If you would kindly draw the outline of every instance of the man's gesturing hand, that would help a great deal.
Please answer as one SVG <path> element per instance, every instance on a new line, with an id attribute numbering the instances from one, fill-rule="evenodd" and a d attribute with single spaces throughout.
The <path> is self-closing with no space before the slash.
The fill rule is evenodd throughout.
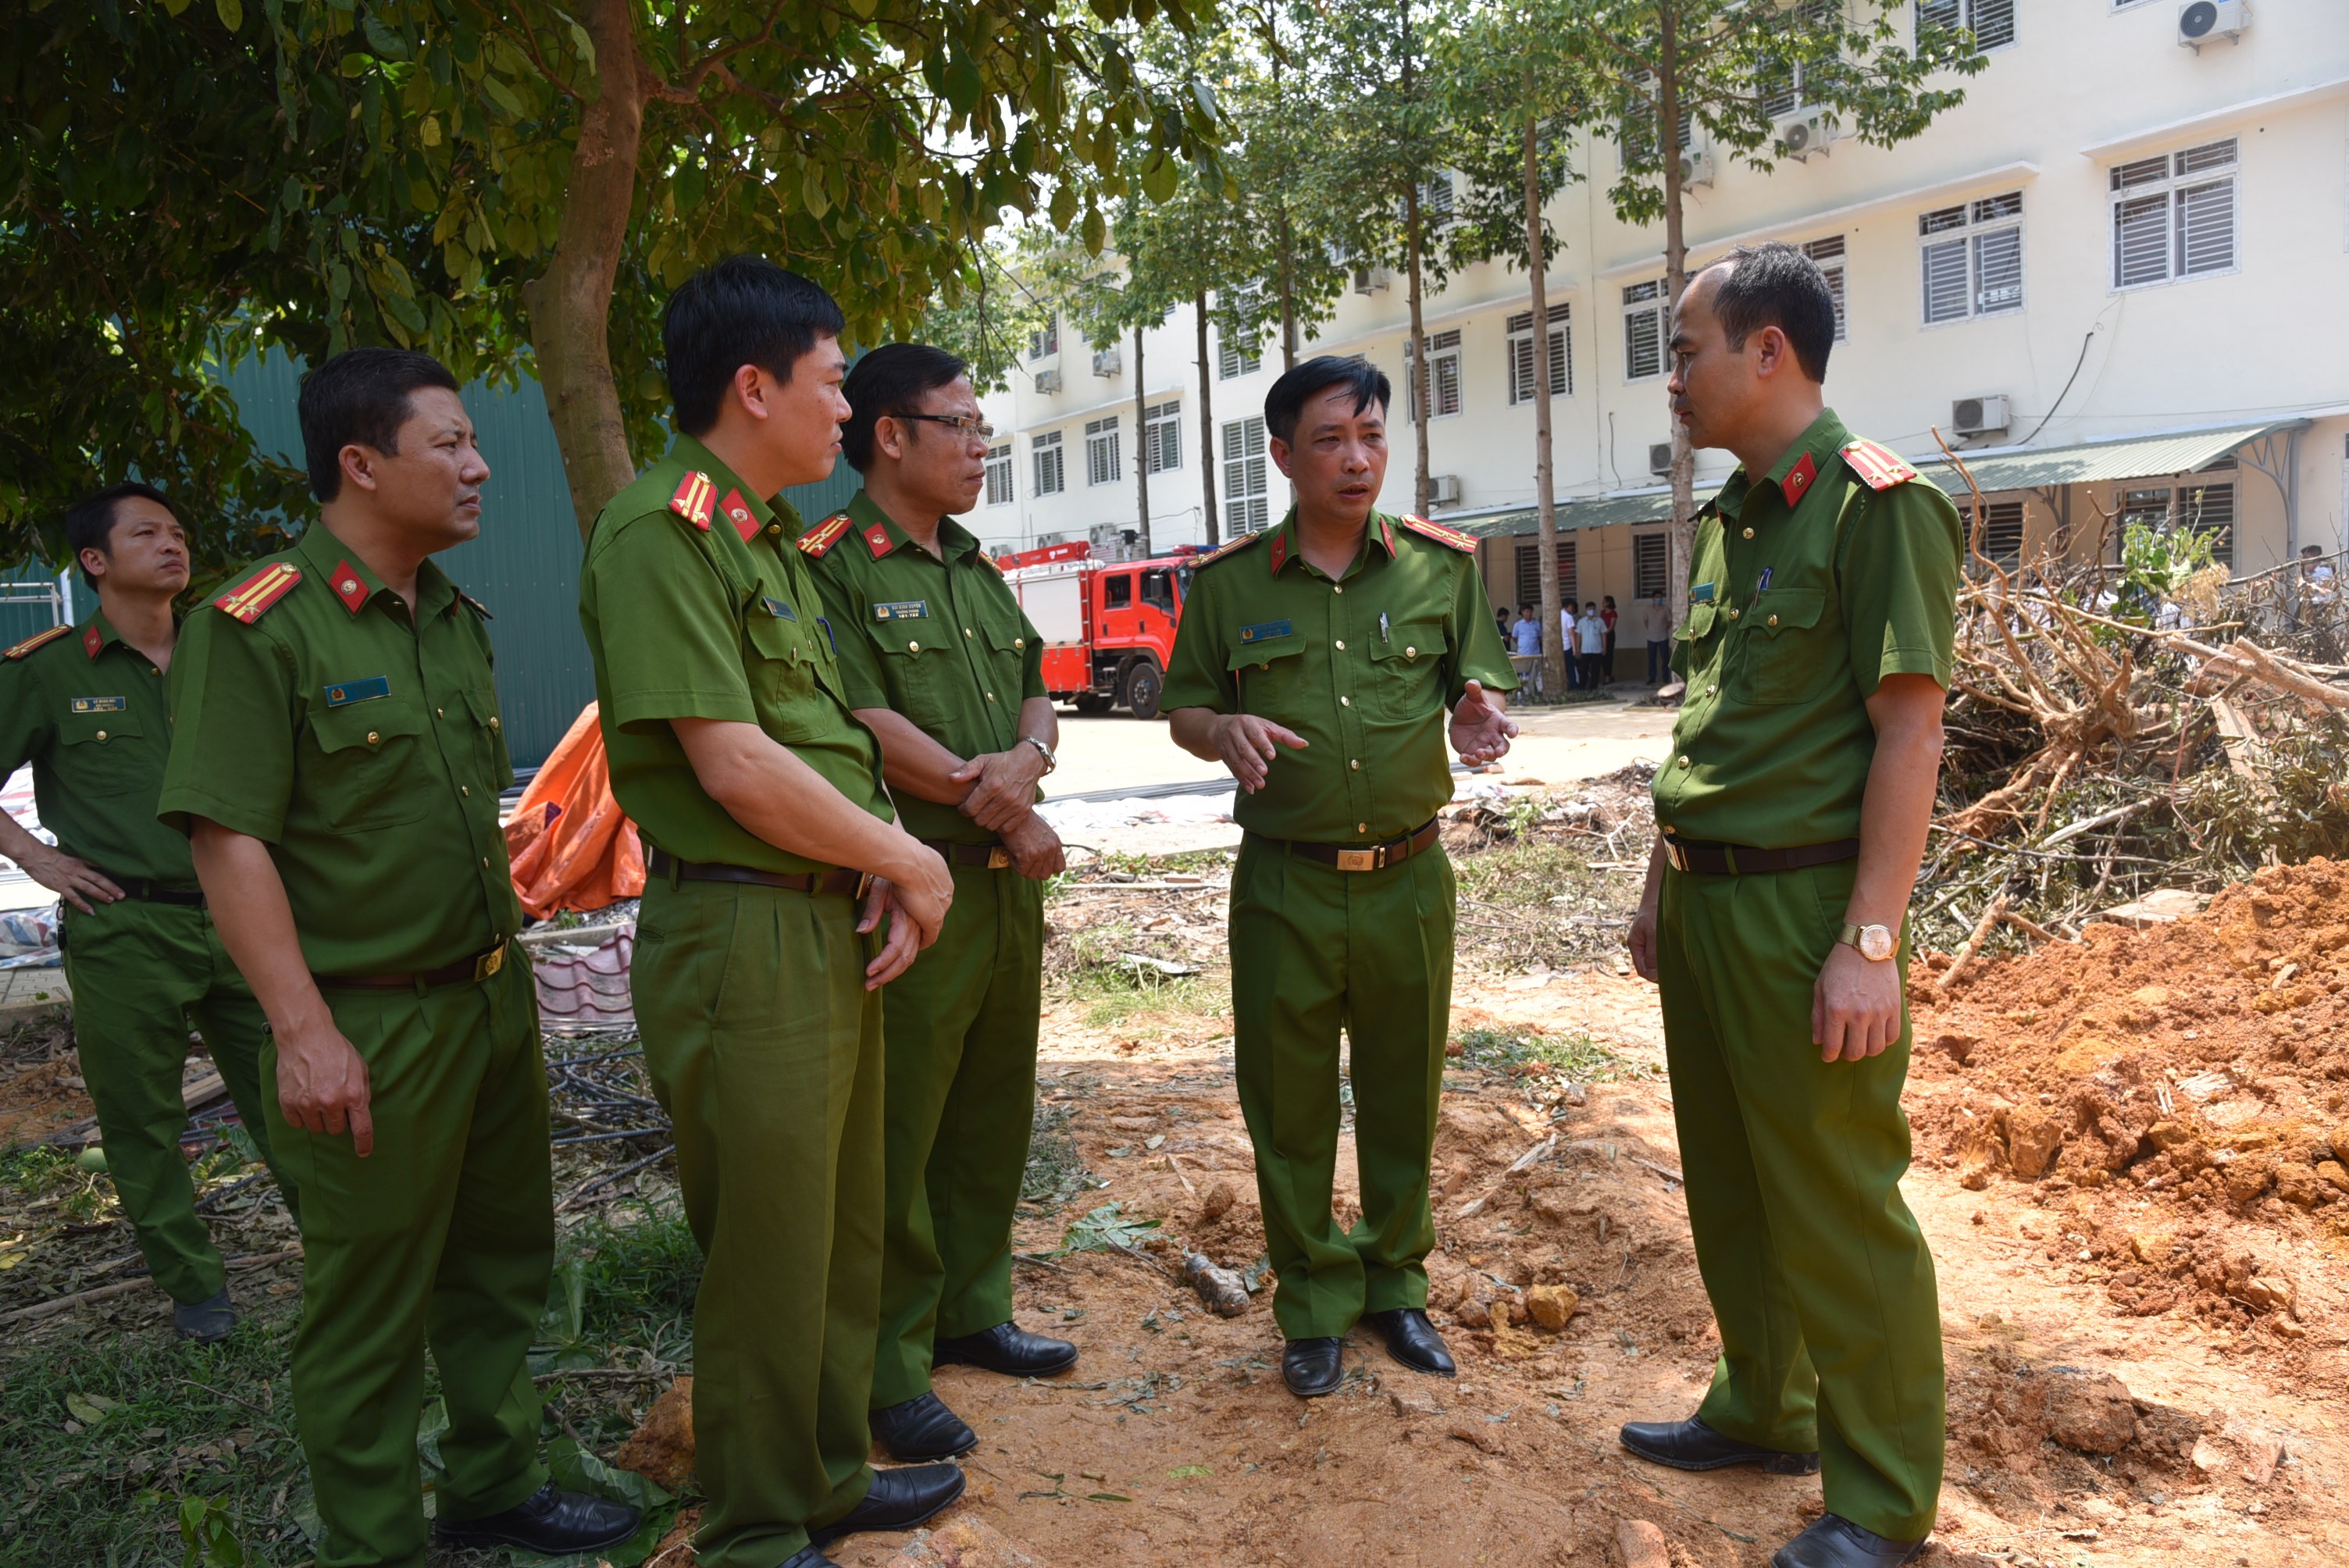
<path id="1" fill-rule="evenodd" d="M 288 1121 L 312 1133 L 340 1136 L 347 1127 L 357 1156 L 367 1158 L 373 1149 L 369 1078 L 365 1062 L 327 1016 L 301 1029 L 279 1034 L 276 1039 L 277 1087 L 281 1107 Z"/>
<path id="2" fill-rule="evenodd" d="M 1268 779 L 1269 767 L 1280 747 L 1304 749 L 1309 743 L 1290 730 L 1252 715 L 1227 715 L 1217 717 L 1213 733 L 1220 758 L 1243 790 L 1251 793 L 1263 787 Z"/>
<path id="3" fill-rule="evenodd" d="M 1450 726 L 1451 743 L 1463 762 L 1474 766 L 1497 759 L 1508 751 L 1510 739 L 1519 734 L 1519 727 L 1488 698 L 1479 681 L 1472 679 L 1465 682 L 1464 693 L 1454 709 Z"/>
<path id="4" fill-rule="evenodd" d="M 43 886 L 57 892 L 85 913 L 93 913 L 90 899 L 105 904 L 123 898 L 123 891 L 86 861 L 44 844 L 36 850 L 27 849 L 18 863 L 29 878 Z"/>
<path id="5" fill-rule="evenodd" d="M 1857 1061 L 1879 1054 L 1899 1037 L 1900 1027 L 1902 966 L 1898 961 L 1870 962 L 1847 943 L 1836 943 L 1816 982 L 1813 1012 L 1814 1042 L 1820 1047 L 1823 1062 Z"/>

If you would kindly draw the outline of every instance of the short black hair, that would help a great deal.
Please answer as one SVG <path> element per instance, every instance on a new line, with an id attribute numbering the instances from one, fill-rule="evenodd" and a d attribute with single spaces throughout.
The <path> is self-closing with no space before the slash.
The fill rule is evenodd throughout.
<path id="1" fill-rule="evenodd" d="M 790 378 L 796 360 L 812 349 L 819 336 L 840 336 L 846 325 L 839 305 L 822 286 L 757 255 L 737 253 L 694 273 L 671 294 L 661 317 L 665 365 L 677 428 L 689 435 L 704 435 L 715 425 L 726 388 L 741 365 L 753 364 L 781 380 Z"/>
<path id="2" fill-rule="evenodd" d="M 297 410 L 311 490 L 320 504 L 336 500 L 342 482 L 338 454 L 345 446 L 357 444 L 388 455 L 397 454 L 398 429 L 410 415 L 412 393 L 429 387 L 460 391 L 454 376 L 438 359 L 420 352 L 386 347 L 358 347 L 331 356 L 303 377 L 298 395 Z"/>
<path id="3" fill-rule="evenodd" d="M 1391 382 L 1386 374 L 1361 358 L 1319 356 L 1297 365 L 1279 377 L 1267 394 L 1264 416 L 1268 434 L 1286 443 L 1292 441 L 1304 402 L 1333 385 L 1344 387 L 1354 395 L 1353 413 L 1361 415 L 1374 402 L 1382 407 L 1391 407 Z"/>
<path id="4" fill-rule="evenodd" d="M 1827 282 L 1816 263 L 1798 247 L 1780 241 L 1738 247 L 1704 270 L 1725 269 L 1712 296 L 1712 306 L 1733 350 L 1742 350 L 1753 331 L 1775 325 L 1784 332 L 1806 377 L 1823 383 L 1835 335 L 1835 303 Z"/>
<path id="5" fill-rule="evenodd" d="M 144 499 L 163 506 L 185 530 L 185 522 L 172 502 L 160 490 L 140 481 L 125 481 L 99 490 L 76 501 L 64 514 L 63 526 L 67 546 L 85 584 L 95 591 L 98 580 L 84 567 L 79 567 L 79 555 L 84 550 L 94 549 L 110 557 L 110 535 L 118 517 L 119 502 L 129 499 Z"/>
<path id="6" fill-rule="evenodd" d="M 852 368 L 841 390 L 854 411 L 841 431 L 843 458 L 860 474 L 867 469 L 872 458 L 875 422 L 882 417 L 916 412 L 916 404 L 926 392 L 948 385 L 968 374 L 968 362 L 947 350 L 925 344 L 903 343 L 882 346 L 864 355 Z"/>

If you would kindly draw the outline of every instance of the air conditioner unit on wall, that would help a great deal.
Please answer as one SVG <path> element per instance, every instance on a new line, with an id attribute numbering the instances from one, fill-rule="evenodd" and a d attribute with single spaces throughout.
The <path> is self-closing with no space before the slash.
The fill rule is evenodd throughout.
<path id="1" fill-rule="evenodd" d="M 1095 377 L 1104 378 L 1112 378 L 1122 375 L 1122 356 L 1120 348 L 1114 346 L 1096 351 L 1092 356 L 1092 372 Z"/>
<path id="2" fill-rule="evenodd" d="M 1701 147 L 1686 150 L 1680 155 L 1681 180 L 1683 186 L 1710 188 L 1714 184 L 1716 170 L 1714 156 L 1710 149 Z"/>
<path id="3" fill-rule="evenodd" d="M 2002 432 L 2010 427 L 2011 419 L 2008 397 L 1997 395 L 1955 399 L 1951 407 L 1951 428 L 1961 437 Z"/>
<path id="4" fill-rule="evenodd" d="M 1354 267 L 1352 281 L 1353 292 L 1365 295 L 1383 291 L 1391 285 L 1393 277 L 1391 269 L 1365 265 Z"/>
<path id="5" fill-rule="evenodd" d="M 2177 42 L 2199 54 L 2202 45 L 2224 39 L 2230 42 L 2237 41 L 2251 21 L 2248 0 L 2183 0 L 2177 17 Z"/>
<path id="6" fill-rule="evenodd" d="M 1463 490 L 1460 479 L 1455 474 L 1432 475 L 1430 480 L 1431 503 L 1440 505 L 1457 505 L 1462 499 Z"/>
<path id="7" fill-rule="evenodd" d="M 1062 386 L 1061 372 L 1056 368 L 1036 372 L 1034 377 L 1034 389 L 1039 396 L 1052 396 L 1060 393 Z"/>
<path id="8" fill-rule="evenodd" d="M 1671 467 L 1672 447 L 1671 442 L 1651 443 L 1649 449 L 1649 470 L 1651 475 L 1660 476 L 1669 475 Z"/>
<path id="9" fill-rule="evenodd" d="M 1826 154 L 1832 140 L 1840 139 L 1842 132 L 1829 124 L 1826 111 L 1806 107 L 1776 120 L 1773 128 L 1775 138 L 1787 148 L 1788 155 L 1800 161 Z"/>

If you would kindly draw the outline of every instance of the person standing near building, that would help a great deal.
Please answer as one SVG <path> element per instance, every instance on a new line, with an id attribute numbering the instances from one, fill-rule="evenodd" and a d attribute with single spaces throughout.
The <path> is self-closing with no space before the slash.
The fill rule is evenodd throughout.
<path id="1" fill-rule="evenodd" d="M 1583 689 L 1596 691 L 1606 684 L 1606 657 L 1607 626 L 1594 602 L 1585 602 L 1580 618 L 1577 624 L 1577 646 L 1579 652 L 1580 677 Z"/>
<path id="2" fill-rule="evenodd" d="M 40 820 L 59 841 L 53 849 L 0 811 L 0 852 L 61 898 L 63 954 L 78 1066 L 97 1111 L 108 1170 L 153 1281 L 172 1298 L 178 1336 L 204 1344 L 226 1337 L 236 1321 L 221 1256 L 198 1215 L 180 1138 L 188 1122 L 181 1077 L 194 1022 L 245 1127 L 275 1177 L 290 1213 L 299 1219 L 298 1187 L 272 1152 L 261 1067 L 267 1042 L 267 1019 L 227 954 L 203 904 L 186 837 L 157 821 L 154 810 L 172 736 L 166 683 L 180 630 L 172 602 L 190 581 L 190 553 L 183 524 L 160 491 L 137 482 L 114 485 L 78 502 L 65 516 L 64 538 L 99 607 L 77 627 L 59 626 L 21 642 L 0 657 L 0 778 L 30 762 Z"/>
<path id="3" fill-rule="evenodd" d="M 1647 656 L 1646 684 L 1661 687 L 1667 683 L 1671 672 L 1670 655 L 1672 624 L 1665 595 L 1656 594 L 1641 610 Z"/>
<path id="4" fill-rule="evenodd" d="M 1619 611 L 1613 595 L 1602 596 L 1600 614 L 1605 629 L 1604 649 L 1604 666 L 1607 679 L 1609 683 L 1615 678 Z"/>
<path id="5" fill-rule="evenodd" d="M 1512 662 L 1519 679 L 1521 694 L 1527 683 L 1526 676 L 1530 674 L 1532 688 L 1537 693 L 1541 688 L 1542 669 L 1541 624 L 1534 605 L 1520 604 L 1519 617 L 1510 629 L 1512 646 Z"/>
<path id="6" fill-rule="evenodd" d="M 1676 313 L 1669 393 L 1694 446 L 1727 448 L 1741 465 L 1699 516 L 1677 671 L 1688 683 L 1671 755 L 1652 787 L 1660 833 L 1629 944 L 1638 972 L 1660 985 L 1692 1233 L 1723 1344 L 1710 1390 L 1692 1418 L 1624 1426 L 1620 1441 L 1640 1458 L 1690 1470 L 1748 1464 L 1782 1475 L 1824 1469 L 1826 1513 L 1773 1557 L 1775 1568 L 1884 1568 L 1917 1558 L 1933 1524 L 1942 1470 L 1944 1382 L 1933 1263 L 1898 1186 L 1910 1152 L 1900 1099 L 1909 1051 L 1902 927 L 1934 803 L 1963 537 L 1951 501 L 1885 448 L 1853 438 L 1822 399 L 1836 311 L 1825 278 L 1795 247 L 1776 242 L 1736 251 L 1693 279 Z"/>
<path id="7" fill-rule="evenodd" d="M 1415 517 L 1392 518 L 1373 511 L 1387 467 L 1388 377 L 1361 361 L 1319 356 L 1282 375 L 1266 398 L 1268 449 L 1298 498 L 1280 525 L 1200 557 L 1169 668 L 1165 699 L 1175 743 L 1233 773 L 1244 840 L 1235 873 L 1229 929 L 1239 1098 L 1255 1150 L 1287 1386 L 1301 1398 L 1329 1394 L 1341 1382 L 1343 1338 L 1359 1319 L 1377 1326 L 1395 1357 L 1420 1371 L 1450 1376 L 1454 1365 L 1425 1314 L 1425 1254 L 1434 1242 L 1428 1175 L 1449 1017 L 1455 892 L 1434 819 L 1453 792 L 1444 738 L 1472 765 L 1503 756 L 1517 728 L 1485 694 L 1515 686 L 1505 646 L 1493 634 L 1470 537 Z M 1363 1214 L 1350 1231 L 1332 1220 L 1331 1195 L 1340 1119 L 1339 1054 L 1341 1029 L 1350 1042 Z"/>
<path id="8" fill-rule="evenodd" d="M 1059 739 L 1056 709 L 1042 683 L 1042 641 L 980 542 L 953 519 L 978 504 L 991 436 L 961 358 L 930 346 L 893 343 L 862 356 L 842 388 L 854 412 L 842 429 L 843 454 L 864 481 L 846 509 L 800 536 L 837 640 L 843 699 L 880 742 L 883 768 L 905 828 L 948 862 L 956 894 L 937 939 L 889 993 L 885 1015 L 886 1150 L 879 1329 L 869 1418 L 875 1439 L 900 1460 L 941 1460 L 970 1450 L 978 1438 L 932 1390 L 933 1363 L 968 1364 L 1009 1377 L 1054 1376 L 1075 1365 L 1074 1345 L 1024 1331 L 1012 1320 L 1011 1235 L 1029 1148 L 1040 1026 L 1044 880 L 1064 869 L 1060 838 L 1032 810 Z"/>
<path id="9" fill-rule="evenodd" d="M 1559 613 L 1563 657 L 1569 691 L 1584 689 L 1583 668 L 1579 654 L 1579 618 L 1575 603 L 1570 597 L 1563 597 Z"/>
<path id="10" fill-rule="evenodd" d="M 661 331 L 677 433 L 667 453 L 604 507 L 586 546 L 580 600 L 616 799 L 644 836 L 647 879 L 630 983 L 650 1074 L 673 1124 L 688 1221 L 707 1260 L 695 1309 L 697 1475 L 708 1500 L 695 1550 L 710 1568 L 821 1568 L 827 1542 L 858 1531 L 907 1529 L 952 1502 L 965 1480 L 952 1464 L 874 1470 L 867 1462 L 885 1198 L 881 990 L 936 938 L 954 891 L 945 862 L 894 821 L 874 734 L 851 716 L 834 646 L 854 632 L 826 621 L 794 514 L 778 492 L 828 477 L 841 443 L 843 315 L 823 289 L 761 258 L 736 255 L 689 277 L 668 299 Z"/>
<path id="11" fill-rule="evenodd" d="M 546 1087 L 529 961 L 511 944 L 521 921 L 497 810 L 512 774 L 496 696 L 486 610 L 460 592 L 429 557 L 479 535 L 485 465 L 451 374 L 428 355 L 365 347 L 331 357 L 303 378 L 297 408 L 317 521 L 190 618 L 171 671 L 174 724 L 158 813 L 191 834 L 193 865 L 223 944 L 268 1016 L 265 1107 L 272 1146 L 301 1187 L 305 1299 L 291 1366 L 295 1411 L 325 1530 L 320 1565 L 421 1568 L 429 1551 L 416 1446 L 429 1342 L 449 1412 L 432 1534 L 450 1545 L 515 1545 L 551 1554 L 597 1550 L 635 1532 L 636 1509 L 556 1489 L 536 1454 L 542 1408 L 526 1358 L 547 1299 L 554 1241 Z"/>

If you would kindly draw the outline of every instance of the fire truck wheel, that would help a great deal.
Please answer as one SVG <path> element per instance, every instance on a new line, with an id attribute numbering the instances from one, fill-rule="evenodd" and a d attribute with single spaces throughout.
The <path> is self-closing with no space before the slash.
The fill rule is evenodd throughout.
<path id="1" fill-rule="evenodd" d="M 1154 662 L 1146 658 L 1136 661 L 1127 674 L 1124 684 L 1124 701 L 1136 718 L 1147 720 L 1156 717 L 1163 688 L 1163 675 Z"/>

